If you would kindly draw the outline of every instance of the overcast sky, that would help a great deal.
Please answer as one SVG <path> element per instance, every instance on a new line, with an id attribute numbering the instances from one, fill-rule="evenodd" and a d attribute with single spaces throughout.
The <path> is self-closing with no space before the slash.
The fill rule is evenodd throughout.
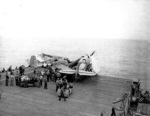
<path id="1" fill-rule="evenodd" d="M 69 0 L 0 0 L 0 39 L 13 39 L 14 41 L 19 40 L 26 42 L 30 39 L 37 39 L 58 38 L 67 38 L 71 39 L 76 38 L 88 38 L 111 39 L 147 39 L 150 35 L 150 15 L 149 11 L 150 3 L 148 0 L 77 0 L 73 1 Z"/>
<path id="2" fill-rule="evenodd" d="M 76 57 L 80 56 L 78 52 L 83 53 L 90 53 L 94 50 L 100 49 L 100 47 L 106 47 L 105 44 L 99 47 L 99 42 L 100 44 L 104 40 L 100 41 L 98 39 L 149 39 L 150 35 L 150 4 L 149 0 L 73 0 L 75 1 L 69 0 L 0 0 L 0 63 L 1 67 L 7 67 L 11 64 L 14 66 L 24 64 L 25 60 L 31 56 L 31 55 L 38 54 L 43 52 L 51 54 L 65 54 L 69 57 L 69 53 L 75 53 Z M 110 45 L 106 48 L 111 50 L 114 45 Z M 78 41 L 77 39 L 83 39 L 83 38 L 87 40 L 83 40 Z M 124 46 L 124 43 L 120 44 Z M 94 39 L 97 39 L 95 42 Z"/>

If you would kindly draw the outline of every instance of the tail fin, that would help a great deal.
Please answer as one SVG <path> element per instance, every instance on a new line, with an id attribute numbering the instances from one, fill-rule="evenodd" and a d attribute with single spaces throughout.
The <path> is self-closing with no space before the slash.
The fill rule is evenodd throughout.
<path id="1" fill-rule="evenodd" d="M 30 61 L 30 66 L 33 67 L 38 67 L 42 65 L 40 62 L 39 63 L 35 56 L 31 56 Z"/>
<path id="2" fill-rule="evenodd" d="M 36 57 L 35 56 L 31 56 L 30 61 L 30 65 L 31 67 L 35 67 L 35 63 Z"/>

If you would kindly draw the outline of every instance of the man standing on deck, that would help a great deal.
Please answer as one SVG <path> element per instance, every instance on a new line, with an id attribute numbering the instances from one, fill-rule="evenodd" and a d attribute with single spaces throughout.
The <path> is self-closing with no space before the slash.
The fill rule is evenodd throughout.
<path id="1" fill-rule="evenodd" d="M 48 69 L 46 74 L 47 76 L 47 80 L 49 83 L 50 77 L 50 71 Z"/>
<path id="2" fill-rule="evenodd" d="M 115 109 L 115 107 L 112 107 L 112 111 L 111 116 L 116 116 Z"/>
<path id="3" fill-rule="evenodd" d="M 55 83 L 57 79 L 57 78 L 61 78 L 61 72 L 60 74 L 59 69 L 56 69 L 55 76 Z"/>
<path id="4" fill-rule="evenodd" d="M 43 76 L 41 74 L 40 79 L 40 88 L 42 86 Z"/>
<path id="5" fill-rule="evenodd" d="M 52 73 L 53 75 L 52 63 L 49 67 L 49 74 L 50 72 L 49 76 L 51 77 L 49 77 L 52 82 Z"/>
<path id="6" fill-rule="evenodd" d="M 20 66 L 19 68 L 20 76 L 22 76 L 24 74 L 25 70 L 23 66 Z"/>
<path id="7" fill-rule="evenodd" d="M 10 85 L 13 86 L 14 86 L 14 78 L 13 71 L 10 76 Z"/>
<path id="8" fill-rule="evenodd" d="M 42 77 L 43 76 L 44 76 L 45 73 L 43 69 L 41 72 Z"/>
<path id="9" fill-rule="evenodd" d="M 19 75 L 17 73 L 15 77 L 16 83 L 17 87 L 19 84 Z"/>
<path id="10" fill-rule="evenodd" d="M 6 86 L 8 86 L 9 78 L 8 72 L 6 72 Z"/>
<path id="11" fill-rule="evenodd" d="M 62 86 L 62 78 L 57 78 L 56 85 L 56 93 L 59 87 L 60 89 Z"/>
<path id="12" fill-rule="evenodd" d="M 63 85 L 60 89 L 60 93 L 59 100 L 60 102 L 61 98 L 64 98 L 64 101 L 66 101 L 66 97 L 64 95 L 65 87 Z"/>
<path id="13" fill-rule="evenodd" d="M 9 70 L 7 73 L 10 78 L 11 73 Z"/>
<path id="14" fill-rule="evenodd" d="M 47 78 L 45 74 L 44 79 L 44 89 L 47 89 Z"/>
<path id="15" fill-rule="evenodd" d="M 68 76 L 65 75 L 62 79 L 62 83 L 65 89 L 67 87 L 68 83 L 67 79 L 65 78 Z"/>

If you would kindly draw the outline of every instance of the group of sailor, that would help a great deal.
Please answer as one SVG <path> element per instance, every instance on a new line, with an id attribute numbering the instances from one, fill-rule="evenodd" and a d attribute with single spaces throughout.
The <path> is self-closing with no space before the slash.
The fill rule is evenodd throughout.
<path id="1" fill-rule="evenodd" d="M 36 68 L 34 71 L 34 75 L 31 79 L 31 81 L 35 82 L 35 86 L 40 87 L 41 87 L 43 82 L 44 82 L 44 89 L 47 89 L 48 87 L 47 81 L 48 83 L 51 79 L 51 81 L 55 81 L 56 85 L 56 91 L 58 98 L 59 96 L 59 102 L 63 97 L 65 102 L 67 97 L 68 98 L 72 93 L 73 86 L 73 82 L 68 82 L 67 77 L 66 75 L 62 77 L 61 72 L 60 74 L 58 69 L 57 69 L 54 71 L 49 70 L 45 71 L 43 70 L 39 73 L 41 73 L 40 76 L 36 76 Z M 29 79 L 29 77 L 24 75 L 22 75 L 21 80 L 24 81 L 28 81 Z"/>
<path id="2" fill-rule="evenodd" d="M 15 81 L 14 73 L 12 71 L 8 71 L 7 73 L 6 71 L 6 81 L 5 79 L 6 83 L 5 81 L 6 86 L 10 86 L 8 85 L 13 86 L 14 86 L 14 79 Z"/>
<path id="3" fill-rule="evenodd" d="M 14 76 L 14 71 L 11 70 L 6 72 L 6 83 L 5 81 L 6 86 L 11 85 L 9 86 L 14 86 L 16 84 L 18 86 L 28 87 L 28 84 L 33 84 L 33 86 L 40 87 L 42 87 L 43 81 L 44 83 L 44 89 L 48 89 L 48 83 L 50 80 L 55 82 L 56 84 L 56 92 L 60 102 L 61 98 L 65 98 L 64 99 L 65 102 L 67 97 L 68 98 L 72 93 L 73 87 L 73 81 L 68 80 L 67 75 L 63 76 L 59 71 L 60 70 L 56 68 L 56 69 L 49 68 L 47 69 L 43 69 L 39 72 L 37 72 L 36 68 L 34 69 L 32 77 L 31 75 L 25 75 L 24 73 L 25 69 L 21 67 L 18 68 L 20 69 L 15 71 L 15 75 Z"/>
<path id="4" fill-rule="evenodd" d="M 59 102 L 61 99 L 61 98 L 65 98 L 64 99 L 65 102 L 67 97 L 68 98 L 72 93 L 73 85 L 73 83 L 69 83 L 66 78 L 66 76 L 63 76 L 63 78 L 57 78 L 56 83 L 56 91 L 59 98 Z"/>
<path id="5" fill-rule="evenodd" d="M 42 83 L 44 82 L 44 89 L 47 89 L 48 87 L 47 81 L 48 83 L 50 79 L 50 75 L 49 70 L 46 71 L 42 70 L 39 75 L 36 73 L 36 68 L 33 73 L 34 73 L 34 75 L 29 77 L 30 76 L 24 75 L 23 75 L 19 78 L 21 78 L 21 83 L 26 85 L 25 86 L 25 88 L 27 83 L 28 83 L 32 84 L 37 87 L 42 87 Z"/>

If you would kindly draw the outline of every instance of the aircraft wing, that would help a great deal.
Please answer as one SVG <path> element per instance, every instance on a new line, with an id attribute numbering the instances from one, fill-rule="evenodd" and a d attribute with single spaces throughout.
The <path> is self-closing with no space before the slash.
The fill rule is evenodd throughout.
<path id="1" fill-rule="evenodd" d="M 77 71 L 70 68 L 69 67 L 62 64 L 59 64 L 55 66 L 57 68 L 61 70 L 58 72 L 65 74 L 75 74 L 76 72 Z M 79 70 L 78 73 L 79 75 L 84 76 L 94 76 L 97 74 L 94 72 L 87 71 L 81 70 Z"/>
<path id="2" fill-rule="evenodd" d="M 97 75 L 97 73 L 88 71 L 80 70 L 79 69 L 78 74 L 81 76 L 93 76 Z"/>
<path id="3" fill-rule="evenodd" d="M 62 64 L 58 64 L 54 66 L 59 69 L 61 70 L 58 72 L 65 74 L 75 74 L 76 72 L 77 71 L 70 68 L 69 67 Z"/>
<path id="4" fill-rule="evenodd" d="M 57 59 L 62 58 L 63 58 L 63 57 L 52 55 L 47 54 L 43 53 L 42 52 L 43 56 L 45 56 Z"/>

